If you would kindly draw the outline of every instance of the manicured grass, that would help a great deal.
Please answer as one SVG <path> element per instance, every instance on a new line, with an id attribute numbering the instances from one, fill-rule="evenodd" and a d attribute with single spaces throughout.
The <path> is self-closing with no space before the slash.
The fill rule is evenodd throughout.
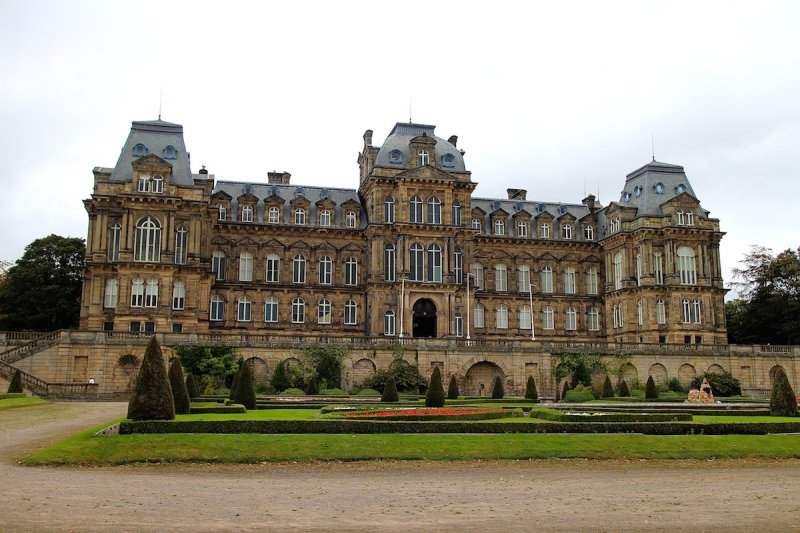
<path id="1" fill-rule="evenodd" d="M 784 417 L 762 416 L 713 416 L 695 415 L 693 418 L 693 423 L 730 423 L 765 422 L 769 423 L 788 422 L 800 422 L 800 417 Z"/>
<path id="2" fill-rule="evenodd" d="M 541 435 L 500 434 L 490 435 L 463 434 L 441 435 L 317 435 L 313 434 L 279 435 L 241 434 L 234 435 L 188 434 L 137 435 L 92 437 L 102 426 L 64 440 L 24 460 L 27 465 L 79 464 L 114 465 L 142 462 L 196 462 L 225 463 L 343 461 L 368 460 L 461 460 L 582 458 L 603 459 L 800 458 L 800 437 L 793 435 L 739 436 L 677 436 L 553 434 Z"/>
<path id="3" fill-rule="evenodd" d="M 250 410 L 242 414 L 206 414 L 184 415 L 177 415 L 175 420 L 303 420 L 320 417 L 320 412 L 316 409 L 269 409 L 267 410 Z"/>
<path id="4" fill-rule="evenodd" d="M 0 400 L 0 410 L 22 407 L 27 407 L 27 406 L 43 404 L 49 402 L 43 399 L 36 397 L 25 397 L 23 398 L 12 398 Z"/>

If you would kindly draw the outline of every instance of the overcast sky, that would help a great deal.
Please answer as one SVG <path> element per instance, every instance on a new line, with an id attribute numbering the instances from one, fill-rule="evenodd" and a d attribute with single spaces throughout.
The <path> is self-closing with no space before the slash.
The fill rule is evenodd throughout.
<path id="1" fill-rule="evenodd" d="M 267 170 L 291 171 L 293 183 L 357 188 L 357 159 L 365 129 L 374 129 L 374 144 L 380 144 L 397 120 L 436 124 L 439 137 L 457 136 L 480 197 L 504 197 L 506 188 L 526 188 L 532 200 L 580 202 L 586 192 L 599 193 L 601 202 L 618 201 L 626 174 L 651 160 L 651 134 L 657 160 L 683 166 L 703 206 L 721 220 L 723 268 L 729 272 L 753 243 L 779 250 L 800 245 L 796 229 L 800 187 L 800 2 L 476 2 L 165 2 L 56 2 L 0 0 L 0 179 L 6 206 L 0 212 L 0 259 L 16 260 L 30 241 L 51 234 L 85 237 L 88 222 L 81 201 L 91 195 L 93 166 L 114 166 L 133 120 L 155 120 L 161 103 L 162 119 L 182 124 L 195 173 L 204 165 L 220 180 L 265 181 Z"/>

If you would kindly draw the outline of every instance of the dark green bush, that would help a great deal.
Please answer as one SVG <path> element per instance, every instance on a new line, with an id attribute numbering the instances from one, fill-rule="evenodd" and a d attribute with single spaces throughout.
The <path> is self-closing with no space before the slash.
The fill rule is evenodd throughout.
<path id="1" fill-rule="evenodd" d="M 247 364 L 243 364 L 240 368 L 237 374 L 238 380 L 232 400 L 233 404 L 241 404 L 247 409 L 256 409 L 256 398 L 251 367 Z"/>
<path id="2" fill-rule="evenodd" d="M 224 405 L 208 407 L 190 407 L 190 414 L 242 414 L 246 412 L 244 405 L 233 404 L 228 405 Z"/>
<path id="3" fill-rule="evenodd" d="M 492 399 L 502 399 L 504 396 L 504 390 L 502 380 L 500 376 L 496 376 L 493 384 L 492 393 Z"/>
<path id="4" fill-rule="evenodd" d="M 673 392 L 682 393 L 687 393 L 688 391 L 681 383 L 677 377 L 674 377 L 669 380 L 668 385 L 668 390 Z"/>
<path id="5" fill-rule="evenodd" d="M 613 398 L 614 396 L 613 388 L 610 379 L 610 377 L 606 374 L 603 385 L 602 398 Z"/>
<path id="6" fill-rule="evenodd" d="M 453 374 L 449 383 L 447 395 L 447 400 L 454 400 L 458 399 L 459 391 L 457 381 L 455 375 Z"/>
<path id="7" fill-rule="evenodd" d="M 169 368 L 168 375 L 171 389 L 175 406 L 175 414 L 188 414 L 190 411 L 190 399 L 184 378 L 180 359 L 176 357 L 172 361 Z"/>
<path id="8" fill-rule="evenodd" d="M 648 378 L 645 389 L 645 399 L 655 399 L 659 397 L 658 391 L 653 378 L 651 374 Z"/>
<path id="9" fill-rule="evenodd" d="M 565 397 L 563 401 L 570 403 L 581 403 L 590 401 L 595 399 L 595 398 L 591 391 L 591 387 L 583 386 L 585 385 L 578 384 L 575 388 L 567 391 Z"/>
<path id="10" fill-rule="evenodd" d="M 705 377 L 711 387 L 713 395 L 721 397 L 741 396 L 741 385 L 740 381 L 727 371 L 720 374 L 712 373 L 706 373 L 693 379 L 691 383 L 691 388 L 699 390 Z"/>
<path id="11" fill-rule="evenodd" d="M 236 390 L 239 384 L 240 376 L 240 370 L 234 374 L 232 379 L 228 397 L 229 400 L 233 400 L 236 394 Z"/>
<path id="12" fill-rule="evenodd" d="M 199 386 L 196 379 L 193 374 L 189 371 L 186 378 L 186 386 L 189 397 L 191 399 L 197 398 L 200 394 Z"/>
<path id="13" fill-rule="evenodd" d="M 20 370 L 16 369 L 9 384 L 7 391 L 9 393 L 22 393 L 23 391 Z"/>
<path id="14" fill-rule="evenodd" d="M 367 388 L 359 391 L 355 394 L 356 396 L 367 397 L 380 397 L 381 395 L 382 394 L 378 391 L 374 389 Z"/>
<path id="15" fill-rule="evenodd" d="M 432 373 L 425 399 L 425 407 L 441 407 L 445 405 L 445 395 L 442 382 L 441 373 L 438 366 L 436 366 Z"/>
<path id="16" fill-rule="evenodd" d="M 526 382 L 526 388 L 524 398 L 530 400 L 534 400 L 538 399 L 538 394 L 535 382 L 533 376 L 529 376 Z"/>
<path id="17" fill-rule="evenodd" d="M 631 395 L 627 383 L 624 379 L 620 379 L 620 381 L 618 385 L 618 396 L 621 397 L 630 397 Z"/>
<path id="18" fill-rule="evenodd" d="M 378 390 L 383 391 L 387 382 L 389 377 L 393 377 L 395 382 L 395 386 L 398 391 L 416 393 L 427 385 L 425 378 L 420 374 L 417 366 L 411 365 L 402 359 L 395 359 L 387 369 L 378 371 L 365 381 L 363 385 Z"/>
<path id="19" fill-rule="evenodd" d="M 385 384 L 383 393 L 381 397 L 381 402 L 395 402 L 399 401 L 399 397 L 394 378 L 393 376 L 389 376 Z"/>
<path id="20" fill-rule="evenodd" d="M 135 384 L 131 399 L 129 403 L 127 417 L 132 420 L 175 420 L 175 405 L 161 349 L 154 335 L 147 346 Z"/>
<path id="21" fill-rule="evenodd" d="M 307 395 L 316 395 L 320 393 L 318 377 L 314 374 L 309 381 L 306 391 Z"/>
<path id="22" fill-rule="evenodd" d="M 565 401 L 566 397 L 567 394 L 570 389 L 569 385 L 569 381 L 565 381 L 561 392 L 561 401 Z"/>
<path id="23" fill-rule="evenodd" d="M 773 416 L 797 416 L 797 400 L 794 392 L 783 369 L 779 368 L 775 375 L 770 400 L 770 414 Z"/>
<path id="24" fill-rule="evenodd" d="M 271 383 L 276 392 L 281 392 L 291 388 L 291 386 L 285 360 L 280 360 L 277 364 L 271 380 Z"/>
<path id="25" fill-rule="evenodd" d="M 341 389 L 337 388 L 331 389 L 323 389 L 319 391 L 319 394 L 325 396 L 331 396 L 348 397 L 349 393 Z"/>
<path id="26" fill-rule="evenodd" d="M 288 388 L 279 394 L 279 396 L 287 397 L 288 396 L 306 396 L 306 392 L 302 390 L 297 388 Z"/>

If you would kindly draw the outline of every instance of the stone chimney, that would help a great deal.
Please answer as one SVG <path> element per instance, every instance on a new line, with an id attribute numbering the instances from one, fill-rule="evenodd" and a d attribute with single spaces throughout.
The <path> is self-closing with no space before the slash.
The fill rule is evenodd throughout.
<path id="1" fill-rule="evenodd" d="M 599 204 L 595 204 L 596 197 L 590 194 L 581 201 L 589 209 L 590 213 L 594 213 L 596 209 L 600 207 Z"/>
<path id="2" fill-rule="evenodd" d="M 366 146 L 370 146 L 372 145 L 372 141 L 373 131 L 371 130 L 366 130 L 363 136 L 363 139 Z"/>
<path id="3" fill-rule="evenodd" d="M 458 135 L 453 135 L 449 137 L 448 142 L 454 146 L 455 148 L 457 145 Z"/>
<path id="4" fill-rule="evenodd" d="M 281 172 L 273 171 L 268 173 L 268 184 L 279 184 L 286 185 L 290 184 L 290 180 L 291 174 L 287 172 Z"/>
<path id="5" fill-rule="evenodd" d="M 510 188 L 507 189 L 508 199 L 511 200 L 520 200 L 525 201 L 526 199 L 527 191 L 523 189 L 514 189 Z"/>

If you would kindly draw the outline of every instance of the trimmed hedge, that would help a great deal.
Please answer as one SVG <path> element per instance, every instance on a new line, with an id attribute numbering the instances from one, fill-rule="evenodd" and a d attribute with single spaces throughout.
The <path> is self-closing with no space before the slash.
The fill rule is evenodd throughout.
<path id="1" fill-rule="evenodd" d="M 0 400 L 6 399 L 17 398 L 22 398 L 26 397 L 26 393 L 0 393 Z"/>
<path id="2" fill-rule="evenodd" d="M 244 405 L 234 404 L 229 405 L 224 405 L 209 407 L 190 407 L 190 414 L 239 414 L 246 413 L 246 409 Z"/>
<path id="3" fill-rule="evenodd" d="M 549 421 L 564 422 L 596 423 L 601 422 L 687 422 L 693 420 L 693 415 L 686 413 L 621 413 L 617 412 L 601 413 L 586 415 L 570 413 L 555 410 L 543 409 L 533 409 L 531 412 L 531 417 Z"/>
<path id="4" fill-rule="evenodd" d="M 352 420 L 372 420 L 395 421 L 445 421 L 449 420 L 458 421 L 464 421 L 468 420 L 475 421 L 508 418 L 522 417 L 523 413 L 522 409 L 508 409 L 485 412 L 479 412 L 473 413 L 448 415 L 444 414 L 438 415 L 399 415 L 388 417 L 361 415 L 356 418 L 348 418 L 346 414 L 356 412 L 365 412 L 363 411 L 353 411 L 337 412 L 329 418 Z M 380 408 L 375 411 L 383 411 Z"/>
<path id="5" fill-rule="evenodd" d="M 732 434 L 763 435 L 773 433 L 800 433 L 800 422 L 764 423 L 728 423 L 700 424 L 676 422 L 660 423 L 564 423 L 552 422 L 512 424 L 499 422 L 457 422 L 435 421 L 415 422 L 329 419 L 325 420 L 235 420 L 213 421 L 123 421 L 120 425 L 120 434 L 149 433 L 153 434 L 182 433 L 234 434 L 247 433 L 274 434 L 423 434 L 440 433 L 444 434 L 461 433 L 492 434 L 515 433 L 535 434 L 544 433 L 638 433 L 652 435 L 719 435 Z"/>

